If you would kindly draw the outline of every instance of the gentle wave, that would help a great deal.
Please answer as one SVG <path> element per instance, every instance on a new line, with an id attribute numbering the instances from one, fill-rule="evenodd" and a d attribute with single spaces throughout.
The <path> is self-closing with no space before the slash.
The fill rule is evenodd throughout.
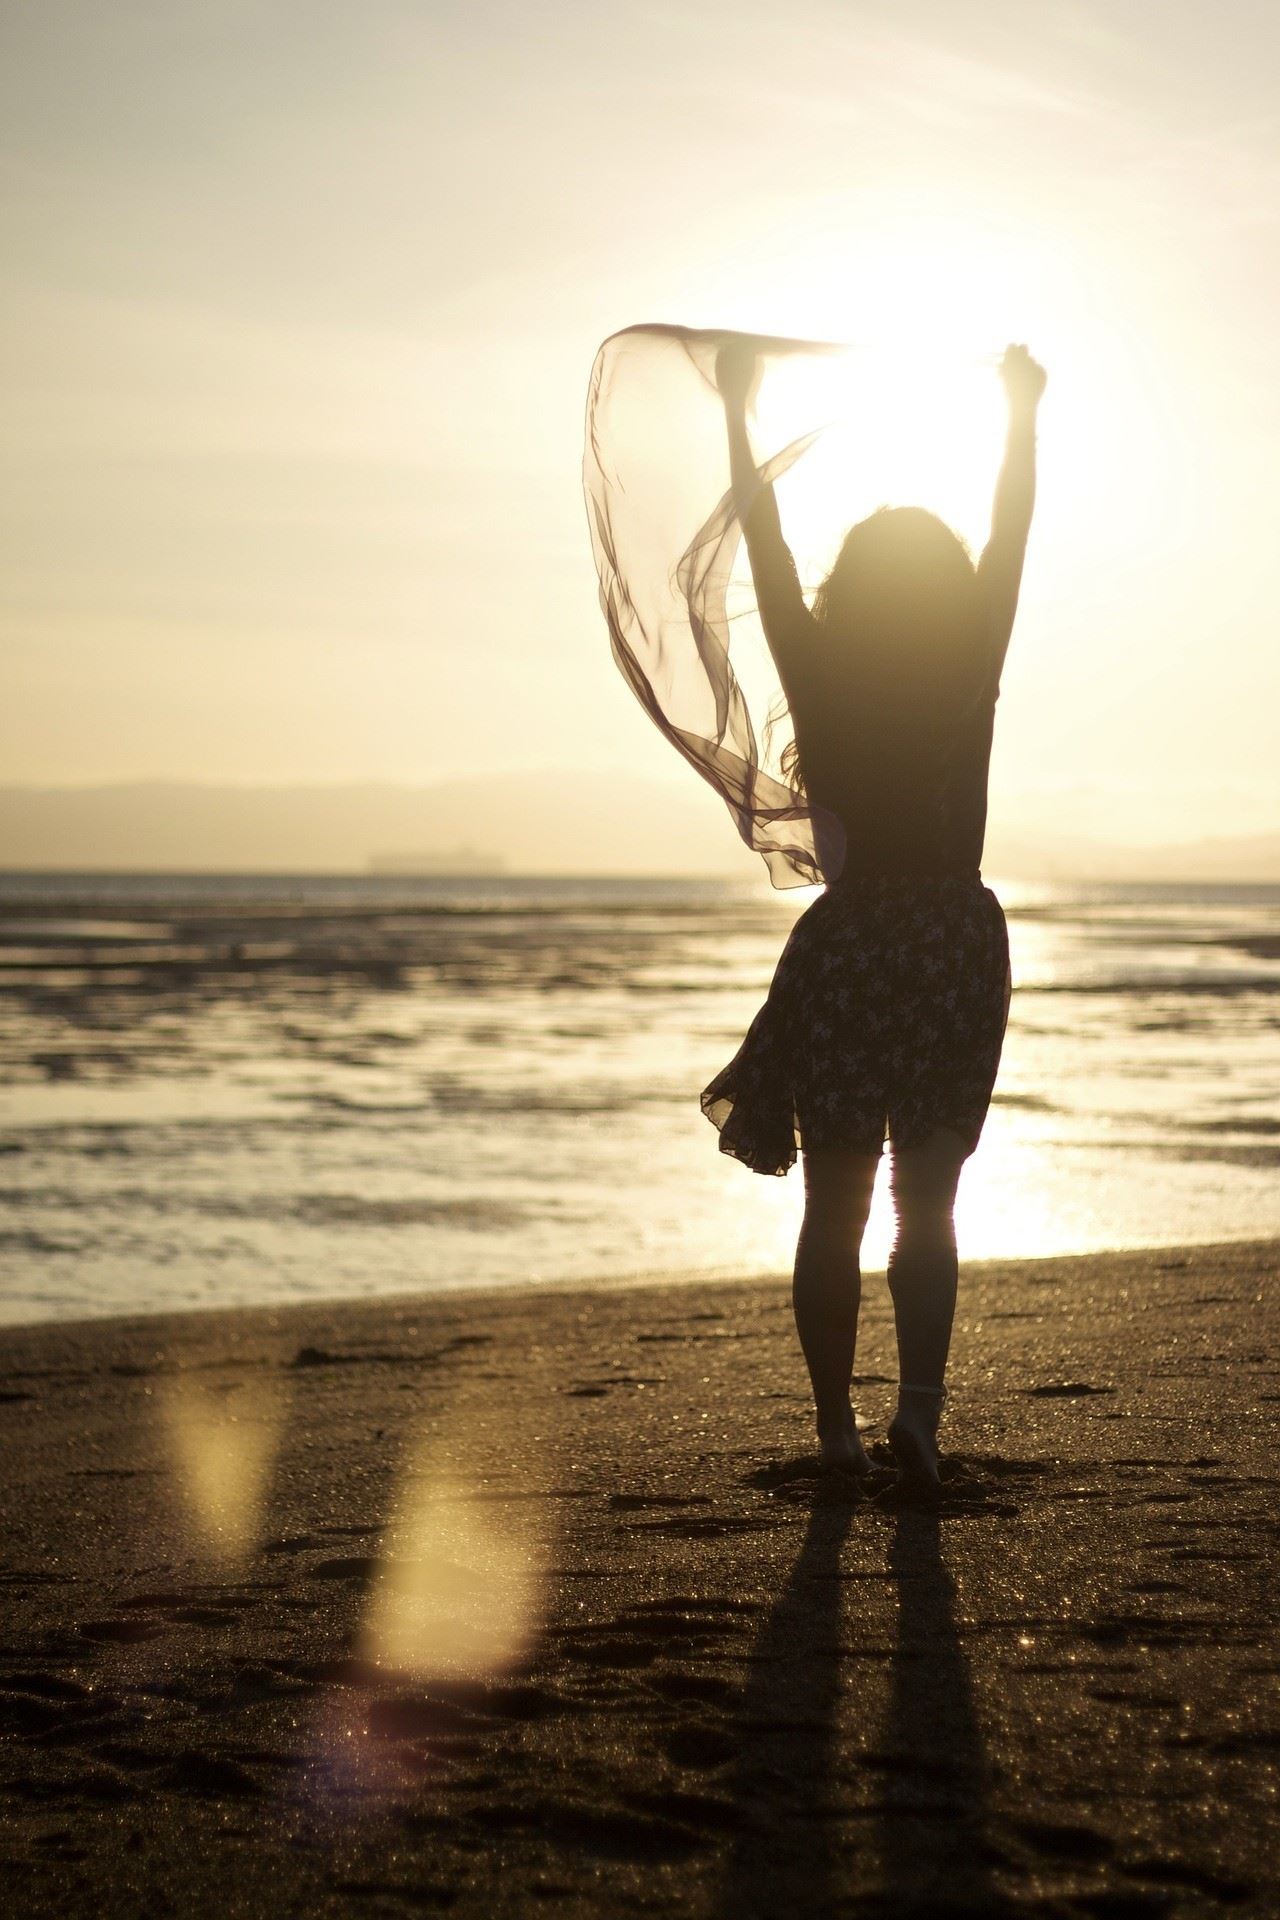
<path id="1" fill-rule="evenodd" d="M 738 1045 L 809 891 L 775 894 L 759 883 L 438 877 L 0 875 L 0 1313 L 16 1318 L 660 1272 L 787 1271 L 801 1204 L 799 1181 L 764 1181 L 719 1155 L 696 1094 Z M 960 1238 L 969 1254 L 1036 1253 L 1280 1233 L 1275 1167 L 1280 1163 L 1280 887 L 997 887 L 1009 918 L 1015 989 L 1004 1061 L 986 1133 L 961 1186 Z M 883 1257 L 889 1221 L 878 1193 L 867 1262 Z"/>

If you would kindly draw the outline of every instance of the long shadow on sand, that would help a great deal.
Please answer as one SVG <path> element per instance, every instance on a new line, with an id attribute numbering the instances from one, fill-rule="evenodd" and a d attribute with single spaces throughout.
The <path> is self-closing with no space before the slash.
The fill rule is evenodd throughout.
<path id="1" fill-rule="evenodd" d="M 843 1885 L 842 1856 L 847 1845 L 838 1828 L 847 1815 L 849 1795 L 836 1778 L 839 1699 L 841 1684 L 841 1552 L 857 1513 L 850 1505 L 815 1505 L 810 1512 L 801 1550 L 786 1585 L 770 1613 L 752 1657 L 753 1669 L 739 1705 L 735 1729 L 740 1748 L 729 1786 L 738 1816 L 737 1833 L 716 1910 L 728 1920 L 795 1913 L 817 1916 L 833 1910 Z"/>
<path id="2" fill-rule="evenodd" d="M 868 1645 L 864 1660 L 842 1647 L 843 1548 L 853 1526 L 881 1528 L 884 1522 L 856 1505 L 816 1504 L 810 1512 L 799 1556 L 760 1637 L 736 1720 L 739 1753 L 729 1785 L 738 1816 L 736 1837 L 715 1911 L 726 1920 L 800 1913 L 947 1917 L 1005 1910 L 991 1879 L 992 1854 L 983 1832 L 988 1770 L 955 1610 L 955 1587 L 942 1556 L 940 1518 L 917 1510 L 894 1514 L 887 1566 L 897 1600 L 897 1625 L 889 1660 L 889 1702 L 879 1739 L 868 1746 L 856 1736 L 859 1719 L 883 1711 L 884 1648 Z M 841 1707 L 842 1696 L 861 1686 L 866 1697 Z"/>
<path id="3" fill-rule="evenodd" d="M 889 1555 L 898 1608 L 889 1708 L 882 1743 L 862 1756 L 865 1764 L 880 1775 L 874 1804 L 881 1884 L 865 1910 L 905 1916 L 997 1915 L 1006 1908 L 991 1879 L 992 1851 L 984 1831 L 988 1767 L 955 1607 L 955 1586 L 942 1554 L 942 1524 L 936 1514 L 906 1508 L 896 1514 Z"/>

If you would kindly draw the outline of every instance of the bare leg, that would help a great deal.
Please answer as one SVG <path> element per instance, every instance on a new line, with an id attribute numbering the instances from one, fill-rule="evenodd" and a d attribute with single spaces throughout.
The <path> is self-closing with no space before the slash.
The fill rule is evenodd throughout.
<path id="1" fill-rule="evenodd" d="M 950 1129 L 940 1129 L 918 1147 L 894 1153 L 892 1179 L 897 1231 L 887 1271 L 896 1323 L 900 1381 L 898 1406 L 888 1436 L 903 1473 L 923 1491 L 936 1493 L 939 1484 L 936 1436 L 956 1302 L 957 1256 L 953 1214 L 956 1191 L 965 1156 L 965 1143 Z"/>
<path id="2" fill-rule="evenodd" d="M 796 1251 L 792 1298 L 797 1330 L 812 1383 L 823 1464 L 844 1466 L 860 1474 L 869 1471 L 871 1464 L 859 1438 L 849 1396 L 861 1295 L 860 1246 L 870 1207 L 879 1158 L 842 1149 L 817 1148 L 804 1152 L 805 1211 Z"/>

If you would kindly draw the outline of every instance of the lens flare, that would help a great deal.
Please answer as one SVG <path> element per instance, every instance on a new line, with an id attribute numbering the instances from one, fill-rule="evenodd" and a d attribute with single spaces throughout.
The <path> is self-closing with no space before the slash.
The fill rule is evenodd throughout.
<path id="1" fill-rule="evenodd" d="M 386 1536 L 383 1560 L 369 1595 L 361 1652 L 369 1661 L 419 1680 L 473 1678 L 502 1671 L 517 1663 L 528 1650 L 540 1619 L 541 1551 L 529 1533 L 495 1511 L 497 1503 L 479 1498 L 459 1479 L 430 1467 L 409 1474 L 402 1485 L 398 1511 Z"/>
<path id="2" fill-rule="evenodd" d="M 227 1564 L 242 1561 L 253 1551 L 260 1537 L 266 1488 L 287 1411 L 282 1388 L 256 1384 L 221 1390 L 180 1376 L 160 1404 L 176 1480 L 200 1546 L 212 1557 Z"/>

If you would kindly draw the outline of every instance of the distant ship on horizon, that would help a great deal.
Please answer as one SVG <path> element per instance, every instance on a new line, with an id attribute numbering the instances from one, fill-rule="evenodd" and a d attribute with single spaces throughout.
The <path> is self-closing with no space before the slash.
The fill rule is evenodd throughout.
<path id="1" fill-rule="evenodd" d="M 463 875 L 495 874 L 507 871 L 507 863 L 500 855 L 465 845 L 448 850 L 436 851 L 382 852 L 369 855 L 368 870 L 375 874 L 424 875 L 442 874 Z"/>

